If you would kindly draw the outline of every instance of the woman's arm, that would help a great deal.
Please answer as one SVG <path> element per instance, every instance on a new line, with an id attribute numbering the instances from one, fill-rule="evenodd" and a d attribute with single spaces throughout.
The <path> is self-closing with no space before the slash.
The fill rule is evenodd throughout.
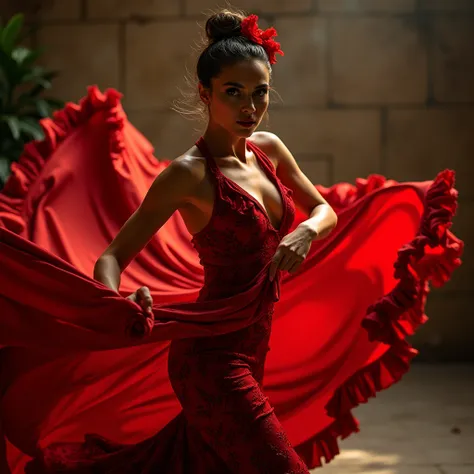
<path id="1" fill-rule="evenodd" d="M 287 147 L 277 135 L 267 132 L 259 132 L 259 144 L 270 157 L 277 159 L 277 173 L 282 182 L 293 191 L 293 196 L 296 206 L 304 212 L 309 218 L 299 225 L 312 236 L 312 240 L 317 240 L 325 237 L 334 229 L 337 223 L 337 216 L 331 207 L 299 167 L 295 159 Z"/>
<path id="2" fill-rule="evenodd" d="M 196 160 L 188 157 L 180 157 L 170 163 L 168 167 L 159 174 L 152 184 L 140 206 L 125 223 L 116 236 L 97 261 L 94 268 L 94 278 L 117 292 L 120 286 L 120 275 L 129 264 L 178 208 L 185 204 L 193 194 L 202 178 L 202 166 L 197 166 Z"/>
<path id="3" fill-rule="evenodd" d="M 293 198 L 298 208 L 308 215 L 308 219 L 299 224 L 297 228 L 282 239 L 272 259 L 269 271 L 270 280 L 274 280 L 277 270 L 293 272 L 297 271 L 309 252 L 312 241 L 324 238 L 334 229 L 337 223 L 337 215 L 331 207 L 301 170 L 292 154 L 280 139 L 274 134 L 267 132 L 259 132 L 258 144 L 266 153 L 277 161 L 277 173 L 283 184 L 293 190 Z"/>

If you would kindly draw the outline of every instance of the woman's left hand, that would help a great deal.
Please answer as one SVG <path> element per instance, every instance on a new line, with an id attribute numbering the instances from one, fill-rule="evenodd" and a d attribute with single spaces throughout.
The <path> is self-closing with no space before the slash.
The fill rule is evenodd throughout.
<path id="1" fill-rule="evenodd" d="M 281 241 L 275 253 L 270 266 L 269 273 L 270 281 L 273 281 L 277 271 L 280 270 L 286 270 L 291 273 L 296 272 L 308 254 L 313 240 L 314 240 L 314 231 L 305 226 L 298 226 L 294 231 L 284 237 Z"/>

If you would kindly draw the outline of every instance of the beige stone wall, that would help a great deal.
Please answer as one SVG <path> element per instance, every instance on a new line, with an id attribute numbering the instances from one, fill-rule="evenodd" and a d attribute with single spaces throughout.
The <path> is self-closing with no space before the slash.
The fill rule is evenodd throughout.
<path id="1" fill-rule="evenodd" d="M 457 171 L 460 196 L 460 210 L 453 229 L 468 243 L 463 267 L 446 287 L 433 295 L 427 311 L 432 320 L 416 337 L 416 345 L 423 348 L 425 357 L 438 358 L 474 357 L 474 326 L 472 312 L 474 225 L 474 18 L 474 0 L 235 0 L 234 6 L 258 13 L 264 23 L 276 25 L 285 55 L 274 68 L 275 86 L 283 99 L 272 104 L 269 127 L 285 141 L 312 182 L 327 184 L 379 172 L 398 180 L 423 180 L 433 177 L 441 168 L 452 167 Z M 206 9 L 224 5 L 207 0 L 0 0 L 3 13 L 20 8 L 40 23 L 35 42 L 47 49 L 46 64 L 62 72 L 53 92 L 67 100 L 76 100 L 83 95 L 88 84 L 117 88 L 124 93 L 124 104 L 131 120 L 155 144 L 157 157 L 174 157 L 190 146 L 197 136 L 196 126 L 169 109 L 173 99 L 179 98 L 186 66 L 193 71 L 195 56 L 191 48 L 199 35 Z"/>

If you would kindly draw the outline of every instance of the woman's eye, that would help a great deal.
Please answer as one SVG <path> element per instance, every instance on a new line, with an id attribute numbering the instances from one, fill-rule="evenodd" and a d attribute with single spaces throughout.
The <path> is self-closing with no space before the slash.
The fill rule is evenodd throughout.
<path id="1" fill-rule="evenodd" d="M 267 89 L 261 89 L 256 92 L 256 93 L 258 97 L 265 97 L 267 95 L 268 91 Z"/>
<path id="2" fill-rule="evenodd" d="M 227 94 L 231 96 L 235 96 L 238 95 L 239 91 L 237 88 L 231 88 L 226 91 Z"/>

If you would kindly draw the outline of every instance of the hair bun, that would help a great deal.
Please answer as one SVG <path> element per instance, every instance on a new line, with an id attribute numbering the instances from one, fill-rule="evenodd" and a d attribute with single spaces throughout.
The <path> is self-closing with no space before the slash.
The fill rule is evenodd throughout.
<path id="1" fill-rule="evenodd" d="M 241 35 L 241 25 L 244 15 L 227 10 L 223 10 L 209 17 L 206 23 L 205 29 L 208 40 L 211 43 L 230 37 Z"/>

